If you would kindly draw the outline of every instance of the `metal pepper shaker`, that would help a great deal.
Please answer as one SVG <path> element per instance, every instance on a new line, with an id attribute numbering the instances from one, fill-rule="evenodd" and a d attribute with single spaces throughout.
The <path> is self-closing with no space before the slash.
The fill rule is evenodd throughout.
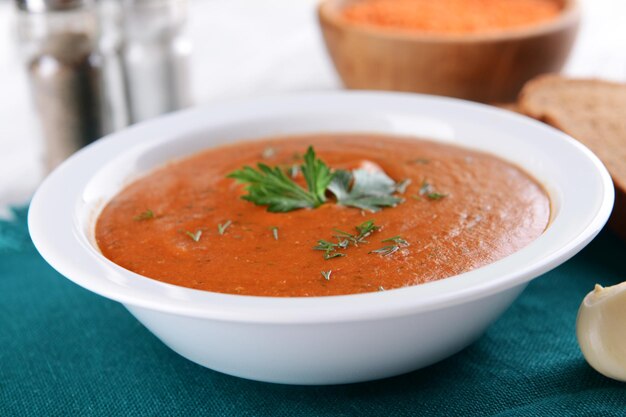
<path id="1" fill-rule="evenodd" d="M 35 105 L 40 119 L 45 143 L 45 164 L 49 171 L 81 147 L 102 136 L 103 132 L 101 71 L 97 48 L 97 17 L 93 3 L 89 0 L 16 0 L 18 10 L 17 21 L 18 38 L 28 73 Z"/>

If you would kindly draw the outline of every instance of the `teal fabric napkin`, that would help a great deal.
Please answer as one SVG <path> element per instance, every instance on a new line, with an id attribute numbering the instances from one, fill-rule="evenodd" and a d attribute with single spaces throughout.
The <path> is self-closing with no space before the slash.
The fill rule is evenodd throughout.
<path id="1" fill-rule="evenodd" d="M 598 374 L 587 365 L 578 348 L 575 336 L 575 320 L 579 303 L 596 282 L 610 285 L 626 279 L 625 244 L 605 232 L 580 254 L 562 266 L 534 281 L 502 318 L 493 325 L 477 343 L 443 362 L 419 371 L 386 380 L 352 385 L 321 387 L 284 386 L 243 380 L 200 367 L 175 354 L 147 331 L 120 305 L 83 290 L 58 274 L 41 259 L 29 240 L 25 221 L 26 209 L 16 211 L 16 221 L 0 223 L 0 416 L 196 416 L 486 416 L 626 416 L 626 384 L 613 381 Z"/>

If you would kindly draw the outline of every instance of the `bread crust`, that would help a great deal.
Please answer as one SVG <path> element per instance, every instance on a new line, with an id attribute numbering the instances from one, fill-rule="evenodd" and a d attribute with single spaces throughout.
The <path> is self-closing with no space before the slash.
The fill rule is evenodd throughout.
<path id="1" fill-rule="evenodd" d="M 528 82 L 522 90 L 518 100 L 519 112 L 544 122 L 570 135 L 591 149 L 603 162 L 612 176 L 616 191 L 616 198 L 613 213 L 609 221 L 609 227 L 626 240 L 626 84 L 594 79 L 576 79 L 555 75 L 543 75 Z"/>

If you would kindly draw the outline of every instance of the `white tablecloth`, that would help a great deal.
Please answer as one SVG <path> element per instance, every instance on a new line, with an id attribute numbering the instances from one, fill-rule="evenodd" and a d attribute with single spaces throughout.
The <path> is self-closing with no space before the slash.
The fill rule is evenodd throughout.
<path id="1" fill-rule="evenodd" d="M 315 12 L 316 0 L 191 0 L 187 34 L 193 43 L 192 70 L 193 101 L 198 105 L 231 98 L 312 90 L 337 89 L 341 85 L 326 54 L 318 28 Z M 40 156 L 42 151 L 41 136 L 33 113 L 26 81 L 15 45 L 12 3 L 2 2 L 0 6 L 0 216 L 7 214 L 6 206 L 26 202 L 41 178 Z M 626 0 L 581 0 L 584 19 L 578 42 L 565 70 L 567 74 L 584 77 L 591 76 L 626 81 L 626 24 L 622 21 L 626 15 Z"/>

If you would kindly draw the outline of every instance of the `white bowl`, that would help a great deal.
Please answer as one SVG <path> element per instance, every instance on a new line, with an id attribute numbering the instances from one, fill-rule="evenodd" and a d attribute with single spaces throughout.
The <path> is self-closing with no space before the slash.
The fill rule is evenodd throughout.
<path id="1" fill-rule="evenodd" d="M 604 166 L 588 149 L 564 134 L 531 119 L 491 107 L 452 99 L 394 93 L 336 92 L 250 100 L 188 110 L 121 131 L 82 150 L 65 162 L 45 180 L 30 203 L 29 226 L 33 241 L 44 258 L 62 274 L 84 288 L 121 303 L 164 343 L 186 358 L 220 372 L 257 380 L 293 384 L 337 384 L 384 378 L 424 367 L 454 354 L 474 341 L 517 297 L 529 281 L 571 258 L 599 232 L 610 214 L 614 197 L 612 182 Z M 132 179 L 168 161 L 210 147 L 235 140 L 299 133 L 354 131 L 419 136 L 491 152 L 524 168 L 544 185 L 552 201 L 552 222 L 546 232 L 525 248 L 497 262 L 463 274 L 427 284 L 382 292 L 342 296 L 299 298 L 256 297 L 212 293 L 165 284 L 123 269 L 102 256 L 93 239 L 94 222 L 101 207 Z"/>

